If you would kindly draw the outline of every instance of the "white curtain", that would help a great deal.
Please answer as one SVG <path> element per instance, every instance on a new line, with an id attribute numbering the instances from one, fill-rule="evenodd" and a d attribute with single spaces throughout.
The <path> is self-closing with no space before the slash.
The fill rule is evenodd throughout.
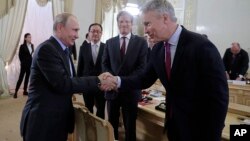
<path id="1" fill-rule="evenodd" d="M 11 8 L 8 14 L 4 16 L 0 19 L 0 95 L 8 95 L 9 93 L 8 85 L 7 81 L 7 77 L 5 68 L 5 64 L 11 60 L 13 56 L 13 53 L 17 47 L 17 46 L 23 25 L 25 12 L 26 12 L 27 0 L 17 0 L 15 6 Z"/>
<path id="2" fill-rule="evenodd" d="M 62 13 L 63 11 L 64 13 L 64 0 L 52 0 L 52 4 L 53 16 L 54 17 L 58 14 Z"/>
<path id="3" fill-rule="evenodd" d="M 9 88 L 11 92 L 14 92 L 15 87 L 19 76 L 20 70 L 20 63 L 18 55 L 20 46 L 23 42 L 25 33 L 30 33 L 32 37 L 32 42 L 34 45 L 35 50 L 37 46 L 41 43 L 46 40 L 52 35 L 53 31 L 53 26 L 52 7 L 52 3 L 49 1 L 46 5 L 40 6 L 38 4 L 35 0 L 29 0 L 28 3 L 24 24 L 21 35 L 20 36 L 20 40 L 18 40 L 18 47 L 16 51 L 12 62 L 8 66 L 7 70 L 8 82 Z M 22 88 L 22 87 L 23 86 L 19 87 Z"/>
<path id="4" fill-rule="evenodd" d="M 0 0 L 0 4 L 1 2 L 0 7 L 0 18 L 1 18 L 6 14 L 8 13 L 11 7 L 15 5 L 15 0 Z"/>
<path id="5" fill-rule="evenodd" d="M 105 42 L 106 42 L 106 40 L 116 35 L 118 32 L 117 24 L 116 19 L 117 14 L 120 9 L 120 2 L 122 2 L 122 0 L 102 0 L 101 13 L 101 20 L 103 28 L 103 32 L 102 41 Z M 98 16 L 98 14 L 95 15 Z M 100 18 L 100 15 L 99 16 Z"/>
<path id="6" fill-rule="evenodd" d="M 62 13 L 63 12 L 67 12 L 71 13 L 72 11 L 73 4 L 73 0 L 52 0 L 53 18 L 54 17 L 58 14 Z"/>

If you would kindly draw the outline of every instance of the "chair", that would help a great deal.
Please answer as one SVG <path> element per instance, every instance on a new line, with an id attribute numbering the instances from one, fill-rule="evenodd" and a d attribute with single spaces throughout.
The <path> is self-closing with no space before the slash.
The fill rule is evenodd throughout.
<path id="1" fill-rule="evenodd" d="M 73 140 L 76 141 L 114 141 L 113 128 L 111 124 L 107 121 L 96 116 L 89 112 L 88 110 L 83 104 L 77 103 L 74 102 L 75 122 L 75 130 L 73 136 Z"/>

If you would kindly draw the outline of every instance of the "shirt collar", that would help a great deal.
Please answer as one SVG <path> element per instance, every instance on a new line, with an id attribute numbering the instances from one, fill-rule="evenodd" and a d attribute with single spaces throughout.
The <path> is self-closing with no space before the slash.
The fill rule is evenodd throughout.
<path id="1" fill-rule="evenodd" d="M 57 41 L 60 45 L 63 50 L 64 51 L 67 47 L 60 41 L 61 40 L 56 37 L 57 36 L 52 35 Z"/>
<path id="2" fill-rule="evenodd" d="M 131 38 L 131 33 L 129 33 L 125 36 L 121 34 L 119 34 L 119 38 L 122 39 L 120 38 L 125 37 L 129 39 Z"/>
<path id="3" fill-rule="evenodd" d="M 182 29 L 182 28 L 179 24 L 176 30 L 173 35 L 172 35 L 168 41 L 168 43 L 172 45 L 177 46 L 179 39 Z"/>
<path id="4" fill-rule="evenodd" d="M 96 45 L 98 45 L 99 48 L 101 42 L 100 41 L 96 43 Z M 91 41 L 91 46 L 95 45 L 95 44 L 95 43 Z"/>

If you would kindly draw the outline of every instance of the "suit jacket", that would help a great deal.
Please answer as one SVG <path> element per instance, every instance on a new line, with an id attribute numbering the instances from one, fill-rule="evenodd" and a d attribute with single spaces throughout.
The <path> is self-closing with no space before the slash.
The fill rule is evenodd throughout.
<path id="1" fill-rule="evenodd" d="M 147 48 L 147 43 L 145 39 L 136 35 L 131 34 L 131 37 L 128 44 L 126 53 L 124 57 L 123 61 L 121 60 L 120 49 L 120 41 L 119 36 L 114 37 L 106 41 L 106 47 L 104 51 L 103 58 L 103 71 L 105 72 L 109 72 L 114 75 L 125 76 L 136 75 L 140 73 L 144 70 L 146 66 Z M 122 90 L 118 92 L 121 93 L 126 93 L 126 97 L 128 100 L 132 98 L 140 99 L 141 97 L 140 91 L 141 90 L 138 89 L 134 90 Z M 111 95 L 109 91 L 104 95 L 107 100 L 111 99 L 115 99 L 117 97 L 118 93 L 114 92 L 110 92 L 112 93 Z"/>
<path id="2" fill-rule="evenodd" d="M 189 31 L 183 28 L 180 35 L 171 71 L 171 80 L 167 79 L 164 59 L 165 57 L 165 51 L 163 46 L 163 42 L 160 42 L 155 45 L 151 53 L 150 61 L 145 71 L 141 74 L 137 76 L 121 77 L 121 89 L 128 88 L 146 88 L 150 86 L 159 78 L 165 88 L 167 93 L 166 98 L 166 102 L 167 106 L 166 115 L 165 129 L 167 129 L 169 138 L 171 136 L 172 140 L 179 141 L 193 141 L 197 140 L 210 141 L 220 141 L 222 130 L 224 126 L 224 121 L 226 116 L 228 103 L 228 86 L 225 74 L 222 60 L 218 51 L 214 45 L 207 39 L 198 34 Z"/>
<path id="3" fill-rule="evenodd" d="M 21 135 L 30 138 L 26 141 L 34 140 L 38 141 L 53 140 L 65 140 L 65 135 L 67 138 L 67 133 L 73 131 L 74 127 L 74 115 L 71 97 L 73 93 L 83 92 L 89 89 L 98 89 L 98 85 L 97 85 L 99 81 L 97 77 L 71 77 L 69 61 L 63 50 L 59 44 L 53 36 L 50 39 L 46 41 L 39 45 L 34 54 L 34 58 L 32 63 L 29 89 L 29 93 L 27 102 L 23 110 L 21 122 Z"/>
<path id="4" fill-rule="evenodd" d="M 102 57 L 105 45 L 105 44 L 101 42 L 97 58 L 95 65 L 92 56 L 91 45 L 90 43 L 84 44 L 84 42 L 80 48 L 80 51 L 78 61 L 77 76 L 98 76 L 102 71 Z"/>
<path id="5" fill-rule="evenodd" d="M 30 69 L 31 64 L 32 60 L 32 55 L 34 51 L 34 46 L 35 45 L 31 44 L 32 51 L 30 54 L 27 44 L 22 44 L 20 47 L 19 53 L 19 57 L 21 65 L 21 67 L 26 67 L 24 68 Z"/>
<path id="6" fill-rule="evenodd" d="M 248 54 L 245 50 L 241 49 L 240 51 L 235 57 L 234 62 L 233 59 L 233 55 L 231 51 L 230 52 L 230 48 L 228 48 L 225 53 L 223 59 L 224 64 L 227 72 L 229 73 L 230 77 L 230 79 L 236 79 L 239 75 L 243 75 L 243 77 L 246 73 L 248 69 L 249 59 Z M 232 63 L 233 62 L 235 63 Z"/>

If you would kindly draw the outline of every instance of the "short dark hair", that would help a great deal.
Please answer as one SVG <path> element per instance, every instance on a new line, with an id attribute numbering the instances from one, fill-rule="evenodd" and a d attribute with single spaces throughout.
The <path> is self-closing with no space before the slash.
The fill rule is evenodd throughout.
<path id="1" fill-rule="evenodd" d="M 85 35 L 86 40 L 88 38 L 89 34 L 87 32 Z"/>
<path id="2" fill-rule="evenodd" d="M 88 31 L 90 32 L 91 27 L 96 25 L 100 27 L 102 32 L 103 30 L 102 25 L 98 23 L 92 23 L 89 27 Z"/>

